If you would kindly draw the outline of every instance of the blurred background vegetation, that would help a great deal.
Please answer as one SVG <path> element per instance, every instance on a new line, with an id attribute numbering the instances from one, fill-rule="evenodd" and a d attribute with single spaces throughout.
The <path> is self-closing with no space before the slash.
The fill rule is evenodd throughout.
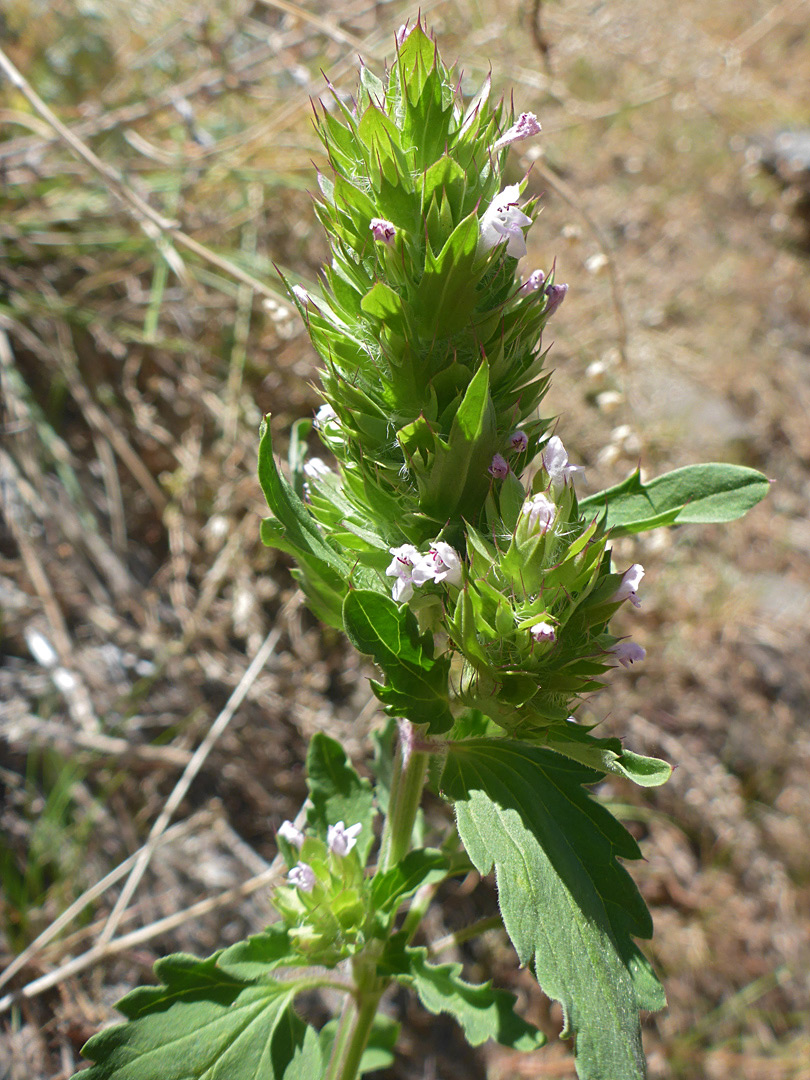
<path id="1" fill-rule="evenodd" d="M 0 955 L 7 972 L 1 994 L 0 1075 L 18 1080 L 68 1078 L 79 1065 L 82 1041 L 115 1015 L 111 1005 L 167 951 L 211 952 L 268 922 L 275 829 L 304 799 L 301 763 L 309 735 L 326 728 L 362 763 L 379 720 L 358 660 L 300 606 L 285 557 L 260 547 L 257 525 L 264 509 L 255 476 L 258 419 L 269 411 L 281 445 L 292 421 L 318 407 L 314 353 L 280 290 L 274 266 L 312 288 L 327 251 L 309 196 L 322 154 L 308 118 L 328 79 L 351 94 L 358 54 L 377 67 L 392 55 L 394 30 L 416 11 L 398 0 L 335 5 L 269 0 L 4 0 L 0 19 L 0 392 Z M 572 288 L 554 325 L 552 406 L 572 459 L 586 463 L 588 491 L 622 479 L 641 460 L 648 473 L 708 458 L 753 464 L 775 480 L 771 499 L 731 528 L 664 531 L 616 544 L 617 565 L 645 564 L 644 608 L 632 625 L 649 658 L 587 704 L 587 715 L 635 749 L 664 756 L 678 767 L 664 790 L 640 793 L 613 781 L 600 791 L 639 838 L 648 861 L 633 870 L 657 922 L 651 951 L 668 989 L 670 1009 L 644 1022 L 652 1078 L 791 1080 L 810 1077 L 810 817 L 807 632 L 810 615 L 810 271 L 807 163 L 778 153 L 778 133 L 810 127 L 810 4 L 805 0 L 604 1 L 429 0 L 420 7 L 467 90 L 492 69 L 495 86 L 541 118 L 545 134 L 511 164 L 544 199 L 524 269 L 556 267 Z M 507 1078 L 575 1075 L 565 1043 L 523 1060 L 497 1047 L 465 1052 L 452 1026 L 393 1001 L 405 1027 L 402 1058 L 386 1077 Z M 471 978 L 495 976 L 552 1035 L 560 1021 L 496 932 L 457 950 Z M 444 935 L 494 910 L 492 884 L 471 878 L 444 890 L 431 930 Z M 123 888 L 151 829 L 155 845 Z"/>

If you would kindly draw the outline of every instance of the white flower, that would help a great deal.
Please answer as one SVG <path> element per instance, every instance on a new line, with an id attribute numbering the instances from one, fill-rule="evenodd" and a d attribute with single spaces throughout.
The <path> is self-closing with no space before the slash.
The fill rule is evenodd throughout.
<path id="1" fill-rule="evenodd" d="M 400 602 L 409 600 L 413 595 L 413 584 L 412 577 L 414 566 L 423 558 L 415 545 L 405 544 L 395 548 L 389 548 L 389 552 L 394 556 L 386 571 L 386 576 L 397 578 L 392 589 L 392 596 L 395 601 Z"/>
<path id="2" fill-rule="evenodd" d="M 343 821 L 339 821 L 334 826 L 330 825 L 327 831 L 327 845 L 333 854 L 343 857 L 349 853 L 357 842 L 357 837 L 362 829 L 362 823 L 358 823 L 346 828 Z"/>
<path id="3" fill-rule="evenodd" d="M 634 663 L 642 660 L 646 657 L 646 652 L 643 647 L 630 640 L 623 640 L 610 647 L 608 651 L 613 655 L 604 661 L 611 666 L 618 666 L 619 664 L 625 667 L 629 667 Z"/>
<path id="4" fill-rule="evenodd" d="M 541 456 L 543 467 L 549 475 L 553 486 L 564 486 L 575 473 L 585 471 L 581 466 L 570 465 L 568 456 L 561 439 L 555 435 L 548 442 L 545 446 Z"/>
<path id="5" fill-rule="evenodd" d="M 539 644 L 553 644 L 556 640 L 556 632 L 554 626 L 545 622 L 540 622 L 530 627 L 530 633 L 535 642 Z"/>
<path id="6" fill-rule="evenodd" d="M 303 286 L 297 284 L 292 287 L 293 293 L 302 305 L 306 306 L 310 299 L 310 297 L 307 291 Z"/>
<path id="7" fill-rule="evenodd" d="M 515 184 L 508 186 L 494 198 L 481 219 L 479 224 L 480 232 L 478 246 L 479 254 L 507 241 L 507 254 L 518 259 L 526 255 L 527 251 L 523 228 L 532 224 L 532 219 L 518 208 L 519 185 Z"/>
<path id="8" fill-rule="evenodd" d="M 300 862 L 290 870 L 287 875 L 288 882 L 302 891 L 306 893 L 312 893 L 316 882 L 316 876 L 312 867 L 303 862 Z"/>
<path id="9" fill-rule="evenodd" d="M 448 544 L 441 541 L 435 541 L 432 545 L 427 555 L 422 556 L 418 564 L 414 566 L 412 577 L 413 585 L 418 587 L 431 580 L 440 583 L 444 582 L 460 587 L 462 583 L 462 569 L 460 555 Z"/>
<path id="10" fill-rule="evenodd" d="M 311 479 L 315 480 L 328 475 L 333 471 L 318 457 L 311 457 L 303 466 L 303 471 L 306 476 Z"/>
<path id="11" fill-rule="evenodd" d="M 278 830 L 277 835 L 286 841 L 292 846 L 300 850 L 304 842 L 305 838 L 304 833 L 295 826 L 293 822 L 285 820 Z"/>
<path id="12" fill-rule="evenodd" d="M 521 113 L 517 120 L 495 143 L 492 148 L 496 152 L 514 142 L 539 134 L 541 130 L 541 126 L 534 113 Z"/>
<path id="13" fill-rule="evenodd" d="M 524 502 L 520 516 L 527 517 L 527 535 L 538 534 L 544 535 L 552 525 L 557 512 L 556 505 L 540 492 Z"/>
<path id="14" fill-rule="evenodd" d="M 637 609 L 642 605 L 637 595 L 637 590 L 645 573 L 643 566 L 639 564 L 633 564 L 623 575 L 619 586 L 614 594 L 610 597 L 610 602 L 618 603 L 628 599 Z"/>
<path id="15" fill-rule="evenodd" d="M 333 407 L 328 403 L 324 403 L 317 411 L 315 415 L 315 421 L 316 427 L 322 427 L 329 423 L 338 420 L 337 415 Z"/>

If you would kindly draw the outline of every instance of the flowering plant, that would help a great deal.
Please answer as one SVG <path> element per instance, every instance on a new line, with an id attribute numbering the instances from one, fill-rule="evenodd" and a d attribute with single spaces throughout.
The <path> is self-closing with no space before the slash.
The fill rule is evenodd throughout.
<path id="1" fill-rule="evenodd" d="M 663 1008 L 664 992 L 635 940 L 652 936 L 651 916 L 621 860 L 641 857 L 635 841 L 587 789 L 611 772 L 648 787 L 668 779 L 667 763 L 631 752 L 616 738 L 599 738 L 576 715 L 584 695 L 602 687 L 612 668 L 639 663 L 645 650 L 611 631 L 611 617 L 626 602 L 638 607 L 643 567 L 613 570 L 610 539 L 661 526 L 735 519 L 764 496 L 769 483 L 761 474 L 735 465 L 695 465 L 643 483 L 638 472 L 604 492 L 578 499 L 567 450 L 537 411 L 548 385 L 541 333 L 567 294 L 552 270 L 518 274 L 537 207 L 524 182 L 503 184 L 508 146 L 539 133 L 537 118 L 490 103 L 490 79 L 466 105 L 433 40 L 419 23 L 397 35 L 396 59 L 383 81 L 363 66 L 353 108 L 337 92 L 316 117 L 331 169 L 319 178 L 318 212 L 333 253 L 318 295 L 287 283 L 321 360 L 322 405 L 313 420 L 298 421 L 286 477 L 275 461 L 268 422 L 262 429 L 258 474 L 272 514 L 262 526 L 263 541 L 294 556 L 301 587 L 313 612 L 348 638 L 381 672 L 371 686 L 391 720 L 379 739 L 376 783 L 357 774 L 337 741 L 318 733 L 309 749 L 306 821 L 282 824 L 277 839 L 289 872 L 274 896 L 279 922 L 205 960 L 171 956 L 155 967 L 162 986 L 134 991 L 120 1004 L 128 1022 L 90 1039 L 86 1080 L 165 1080 L 169 1077 L 350 1079 L 390 1059 L 397 1026 L 379 1007 L 389 987 L 407 986 L 430 1012 L 452 1014 L 473 1045 L 491 1038 L 525 1052 L 542 1045 L 543 1034 L 515 1013 L 511 994 L 462 979 L 459 965 L 438 963 L 428 947 L 413 945 L 438 883 L 453 875 L 495 870 L 502 920 L 519 958 L 562 1009 L 580 1077 L 631 1080 L 645 1075 L 638 1011 Z M 418 809 L 426 782 L 453 806 L 455 823 L 435 847 L 424 845 Z M 341 1018 L 317 1031 L 294 1008 L 300 994 L 327 986 L 345 995 Z M 312 427 L 336 465 L 300 454 Z"/>

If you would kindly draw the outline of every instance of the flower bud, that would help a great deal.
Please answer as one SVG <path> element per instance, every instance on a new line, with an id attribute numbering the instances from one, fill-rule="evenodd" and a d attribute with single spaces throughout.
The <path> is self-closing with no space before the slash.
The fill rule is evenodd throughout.
<path id="1" fill-rule="evenodd" d="M 569 288 L 568 284 L 554 284 L 546 288 L 547 304 L 545 310 L 546 317 L 550 317 L 562 303 L 566 295 Z"/>
<path id="2" fill-rule="evenodd" d="M 544 622 L 540 622 L 530 627 L 530 633 L 535 642 L 539 644 L 553 644 L 556 640 L 556 633 L 555 629 L 551 624 Z"/>
<path id="3" fill-rule="evenodd" d="M 497 151 L 515 142 L 538 134 L 541 130 L 541 126 L 534 113 L 521 113 L 517 120 L 495 143 L 492 147 L 493 151 Z"/>
<path id="4" fill-rule="evenodd" d="M 504 457 L 500 454 L 496 453 L 493 457 L 490 465 L 487 470 L 491 476 L 496 479 L 504 479 L 508 474 L 509 470 L 509 466 Z"/>
<path id="5" fill-rule="evenodd" d="M 581 466 L 574 466 L 569 463 L 568 455 L 560 438 L 555 435 L 546 443 L 541 456 L 543 467 L 548 474 L 552 483 L 556 487 L 565 486 L 567 482 L 575 473 L 584 471 Z"/>
<path id="6" fill-rule="evenodd" d="M 509 440 L 510 446 L 513 451 L 517 453 L 521 453 L 525 451 L 528 445 L 528 438 L 525 432 L 519 429 L 512 433 Z"/>
<path id="7" fill-rule="evenodd" d="M 292 292 L 302 305 L 306 306 L 310 299 L 309 293 L 307 291 L 303 286 L 297 284 L 292 287 Z"/>
<path id="8" fill-rule="evenodd" d="M 527 535 L 539 534 L 544 535 L 552 525 L 556 516 L 557 508 L 544 494 L 539 493 L 524 502 L 520 516 L 526 519 L 526 531 Z"/>
<path id="9" fill-rule="evenodd" d="M 545 275 L 542 269 L 536 269 L 531 273 L 526 281 L 520 286 L 519 293 L 523 295 L 538 291 L 543 288 L 545 281 Z"/>

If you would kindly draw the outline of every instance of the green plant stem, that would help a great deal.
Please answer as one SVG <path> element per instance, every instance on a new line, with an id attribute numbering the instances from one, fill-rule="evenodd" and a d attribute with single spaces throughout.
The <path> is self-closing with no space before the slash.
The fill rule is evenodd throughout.
<path id="1" fill-rule="evenodd" d="M 346 999 L 339 1021 L 330 1061 L 323 1080 L 355 1080 L 381 998 L 389 981 L 376 976 L 376 955 L 369 949 L 355 959 L 355 993 Z M 424 752 L 412 752 L 405 762 L 401 745 L 397 754 L 392 779 L 388 811 L 383 832 L 379 868 L 384 871 L 395 865 L 410 849 L 414 825 L 426 777 L 429 755 Z"/>

